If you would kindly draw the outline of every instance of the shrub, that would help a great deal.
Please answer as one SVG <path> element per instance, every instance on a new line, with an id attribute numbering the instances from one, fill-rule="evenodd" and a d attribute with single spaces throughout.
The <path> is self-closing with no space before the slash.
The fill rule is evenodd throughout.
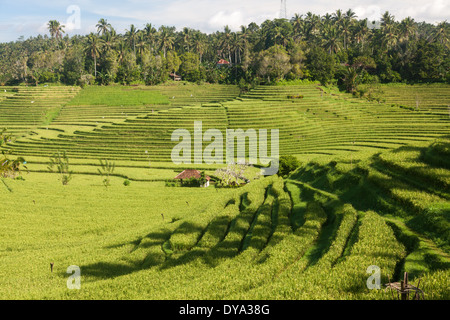
<path id="1" fill-rule="evenodd" d="M 287 98 L 290 99 L 303 99 L 304 97 L 305 96 L 301 95 L 297 94 L 299 95 L 288 95 Z"/>
<path id="2" fill-rule="evenodd" d="M 84 74 L 86 75 L 82 75 L 81 77 L 78 81 L 78 83 L 82 88 L 86 86 L 91 85 L 95 83 L 95 77 L 89 74 Z"/>
<path id="3" fill-rule="evenodd" d="M 285 176 L 297 169 L 300 165 L 300 163 L 297 158 L 291 155 L 287 155 L 287 156 L 280 156 L 278 176 Z"/>

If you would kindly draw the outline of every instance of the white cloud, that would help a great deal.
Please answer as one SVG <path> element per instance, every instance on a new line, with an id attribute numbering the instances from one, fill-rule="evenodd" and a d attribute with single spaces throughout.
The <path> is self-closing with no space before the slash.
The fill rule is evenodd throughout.
<path id="1" fill-rule="evenodd" d="M 229 13 L 222 11 L 218 12 L 214 16 L 209 19 L 208 24 L 212 29 L 220 29 L 226 25 L 228 25 L 232 31 L 236 31 L 239 30 L 240 26 L 245 24 L 244 23 L 244 17 L 242 12 L 237 11 Z"/>
<path id="2" fill-rule="evenodd" d="M 44 34 L 48 32 L 48 22 L 44 22 L 46 23 L 43 23 L 39 26 L 37 30 L 39 34 Z"/>
<path id="3" fill-rule="evenodd" d="M 176 26 L 179 31 L 182 27 L 190 27 L 209 33 L 222 30 L 226 24 L 233 30 L 238 30 L 241 25 L 248 25 L 251 21 L 260 24 L 265 20 L 279 17 L 280 1 L 270 0 L 154 0 L 111 0 L 107 1 L 79 0 L 56 0 L 36 1 L 26 0 L 17 5 L 13 2 L 2 8 L 0 15 L 3 31 L 7 25 L 14 25 L 9 30 L 3 32 L 0 41 L 7 41 L 15 39 L 22 34 L 26 36 L 49 33 L 45 25 L 50 19 L 55 19 L 66 25 L 66 34 L 83 34 L 96 31 L 95 25 L 100 18 L 107 18 L 120 34 L 132 24 L 139 28 L 143 28 L 146 22 L 158 27 L 162 25 Z M 332 13 L 339 9 L 345 11 L 350 8 L 357 13 L 358 18 L 368 18 L 372 20 L 378 20 L 383 13 L 388 10 L 398 21 L 410 15 L 417 21 L 425 21 L 433 24 L 450 18 L 450 0 L 380 0 L 342 0 L 338 1 L 324 0 L 287 0 L 288 17 L 292 17 L 296 13 L 305 14 L 309 11 L 318 14 Z M 76 27 L 76 19 L 69 20 L 72 14 L 66 11 L 72 5 L 80 6 L 81 12 L 81 28 Z M 28 8 L 27 13 L 22 13 L 22 8 Z"/>

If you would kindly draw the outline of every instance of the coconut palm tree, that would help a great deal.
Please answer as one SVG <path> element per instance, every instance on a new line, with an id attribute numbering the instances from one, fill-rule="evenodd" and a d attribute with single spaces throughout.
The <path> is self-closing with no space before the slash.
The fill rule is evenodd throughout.
<path id="1" fill-rule="evenodd" d="M 292 19 L 291 20 L 292 26 L 293 24 L 294 37 L 298 39 L 301 39 L 304 25 L 304 22 L 302 18 L 303 15 L 296 13 Z"/>
<path id="2" fill-rule="evenodd" d="M 111 24 L 108 23 L 107 20 L 102 18 L 102 19 L 99 20 L 97 26 L 96 24 L 97 31 L 99 35 L 102 34 L 103 36 L 108 33 L 109 33 L 112 28 Z"/>
<path id="3" fill-rule="evenodd" d="M 357 18 L 356 14 L 352 9 L 348 9 L 345 13 L 345 18 L 350 20 L 354 20 L 353 19 Z"/>
<path id="4" fill-rule="evenodd" d="M 105 50 L 112 50 L 117 45 L 118 41 L 118 37 L 116 32 L 114 28 L 111 28 L 109 32 L 105 33 L 103 37 L 104 42 L 104 46 Z"/>
<path id="5" fill-rule="evenodd" d="M 365 19 L 357 22 L 354 27 L 354 41 L 359 45 L 361 45 L 361 49 L 364 50 L 364 45 L 370 34 L 370 30 L 368 27 L 368 20 L 367 18 Z"/>
<path id="6" fill-rule="evenodd" d="M 104 45 L 104 40 L 103 40 L 93 33 L 92 33 L 88 35 L 87 40 L 86 53 L 91 56 L 94 60 L 94 74 L 96 78 L 97 76 L 97 59 L 100 54 L 101 50 Z"/>
<path id="7" fill-rule="evenodd" d="M 202 59 L 204 52 L 205 54 L 206 46 L 206 39 L 203 33 L 199 32 L 195 32 L 192 40 L 194 51 L 199 55 L 199 59 L 200 63 L 202 63 Z"/>
<path id="8" fill-rule="evenodd" d="M 387 11 L 382 15 L 381 22 L 381 26 L 384 27 L 392 25 L 395 21 L 395 17 L 392 15 Z"/>
<path id="9" fill-rule="evenodd" d="M 58 39 L 62 39 L 62 33 L 64 33 L 66 32 L 62 29 L 66 26 L 59 24 L 61 23 L 56 20 L 50 20 L 48 23 L 48 29 L 52 38 Z"/>
<path id="10" fill-rule="evenodd" d="M 119 41 L 117 46 L 118 60 L 119 64 L 122 63 L 123 60 L 129 48 L 126 42 L 124 41 Z"/>
<path id="11" fill-rule="evenodd" d="M 163 49 L 164 58 L 165 58 L 167 54 L 167 50 L 168 50 L 172 49 L 175 41 L 175 37 L 173 33 L 173 28 L 165 26 L 161 26 L 159 30 L 160 40 L 159 38 L 160 43 L 160 47 Z"/>
<path id="12" fill-rule="evenodd" d="M 130 29 L 125 31 L 127 32 L 125 34 L 126 39 L 130 42 L 130 45 L 132 45 L 134 54 L 136 55 L 136 41 L 138 37 L 138 34 L 139 30 L 133 25 L 135 24 L 131 24 Z"/>
<path id="13" fill-rule="evenodd" d="M 248 48 L 251 35 L 250 29 L 249 28 L 245 26 L 241 26 L 241 29 L 239 33 L 238 32 L 240 40 L 245 50 L 246 49 Z"/>
<path id="14" fill-rule="evenodd" d="M 234 53 L 235 61 L 236 64 L 241 62 L 241 53 L 244 48 L 243 46 L 243 42 L 241 41 L 239 33 L 233 33 L 232 36 L 231 42 Z"/>
<path id="15" fill-rule="evenodd" d="M 192 31 L 190 28 L 184 27 L 181 35 L 182 37 L 181 41 L 182 43 L 183 49 L 187 49 L 188 52 L 190 52 L 190 48 L 192 39 Z"/>
<path id="16" fill-rule="evenodd" d="M 381 32 L 382 38 L 381 43 L 385 50 L 388 51 L 397 45 L 399 39 L 398 38 L 398 28 L 396 23 L 395 22 L 395 17 L 392 15 L 387 11 L 382 15 L 381 22 Z"/>
<path id="17" fill-rule="evenodd" d="M 150 44 L 149 45 L 150 52 L 152 52 L 154 51 L 154 47 L 157 37 L 158 33 L 156 29 L 156 28 L 153 27 L 151 23 L 147 23 L 143 31 L 144 31 L 146 41 Z"/>
<path id="18" fill-rule="evenodd" d="M 346 51 L 347 48 L 347 44 L 349 36 L 350 37 L 352 25 L 351 20 L 347 19 L 344 19 L 341 21 L 340 30 L 343 36 L 343 46 Z"/>
<path id="19" fill-rule="evenodd" d="M 314 14 L 311 12 L 307 12 L 305 19 L 305 31 L 307 40 L 311 40 L 311 38 L 317 35 L 319 31 L 319 28 L 321 24 L 321 17 L 318 15 Z"/>
<path id="20" fill-rule="evenodd" d="M 448 48 L 449 44 L 449 23 L 446 22 L 448 21 L 443 21 L 437 25 L 433 33 L 433 38 L 441 44 L 444 45 Z"/>
<path id="21" fill-rule="evenodd" d="M 139 32 L 137 37 L 137 41 L 136 46 L 138 55 L 141 56 L 147 51 L 147 43 L 146 41 L 144 32 Z"/>
<path id="22" fill-rule="evenodd" d="M 345 17 L 341 9 L 337 9 L 335 13 L 333 13 L 333 20 L 338 27 L 340 27 L 342 22 L 345 18 Z"/>
<path id="23" fill-rule="evenodd" d="M 400 42 L 406 42 L 410 40 L 410 38 L 415 38 L 415 37 L 417 33 L 417 27 L 415 22 L 413 18 L 409 17 L 408 17 L 404 19 L 403 19 L 400 24 L 399 29 L 400 34 L 399 39 Z"/>
<path id="24" fill-rule="evenodd" d="M 341 50 L 341 45 L 340 38 L 338 30 L 335 26 L 331 26 L 326 28 L 325 28 L 322 35 L 323 39 L 323 44 L 325 48 L 326 49 L 327 49 L 329 54 L 336 53 Z"/>
<path id="25" fill-rule="evenodd" d="M 383 15 L 381 22 L 382 20 L 381 27 L 381 32 L 383 36 L 382 40 L 382 44 L 387 51 L 388 51 L 397 45 L 399 39 L 398 34 L 398 28 L 392 16 L 387 12 Z"/>
<path id="26" fill-rule="evenodd" d="M 221 36 L 221 44 L 222 50 L 226 51 L 228 54 L 228 61 L 231 61 L 231 46 L 232 34 L 231 30 L 228 25 L 224 27 L 224 30 Z"/>
<path id="27" fill-rule="evenodd" d="M 322 22 L 323 26 L 330 27 L 328 26 L 332 26 L 331 25 L 334 20 L 333 19 L 333 15 L 332 15 L 328 13 L 326 13 L 322 18 Z"/>

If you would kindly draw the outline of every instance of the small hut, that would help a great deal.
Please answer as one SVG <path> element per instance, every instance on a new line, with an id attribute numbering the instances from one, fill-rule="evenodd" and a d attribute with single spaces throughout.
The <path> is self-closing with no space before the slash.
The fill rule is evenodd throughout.
<path id="1" fill-rule="evenodd" d="M 185 181 L 193 178 L 199 180 L 202 176 L 202 172 L 198 170 L 192 169 L 188 169 L 186 170 L 185 170 L 179 174 L 173 179 L 178 180 L 180 180 L 182 184 L 184 179 L 184 181 Z M 206 182 L 205 183 L 200 185 L 200 187 L 209 187 L 211 178 L 209 176 L 205 175 Z"/>
<path id="2" fill-rule="evenodd" d="M 217 64 L 217 67 L 221 67 L 225 66 L 230 67 L 231 65 L 232 64 L 228 61 L 224 59 L 220 59 Z"/>
<path id="3" fill-rule="evenodd" d="M 182 80 L 181 76 L 180 76 L 175 73 L 171 73 L 170 76 L 172 80 L 176 81 L 180 81 Z"/>

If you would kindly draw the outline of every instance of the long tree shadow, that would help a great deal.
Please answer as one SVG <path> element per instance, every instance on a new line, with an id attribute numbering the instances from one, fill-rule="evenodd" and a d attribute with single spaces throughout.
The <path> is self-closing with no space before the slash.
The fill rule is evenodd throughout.
<path id="1" fill-rule="evenodd" d="M 123 258 L 124 262 L 120 263 L 103 261 L 83 266 L 81 268 L 82 275 L 93 277 L 99 279 L 111 279 L 136 272 L 159 265 L 165 261 L 165 255 L 161 248 L 163 243 L 170 237 L 170 230 L 162 230 L 152 232 L 141 238 L 132 241 L 115 244 L 107 247 L 111 249 L 126 246 L 131 246 L 131 248 Z M 132 255 L 139 250 L 147 250 L 144 258 L 136 258 Z"/>
<path id="2" fill-rule="evenodd" d="M 94 277 L 100 280 L 108 279 L 112 279 L 118 277 L 132 273 L 140 270 L 140 265 L 136 260 L 135 263 L 130 265 L 130 264 L 115 263 L 109 262 L 100 262 L 85 266 L 81 267 L 82 276 L 87 275 L 91 277 Z"/>
<path id="3" fill-rule="evenodd" d="M 330 248 L 337 235 L 341 222 L 343 218 L 343 215 L 336 215 L 336 211 L 339 210 L 342 205 L 343 204 L 336 200 L 332 200 L 323 206 L 324 210 L 327 215 L 327 219 L 321 228 L 319 236 L 315 244 L 311 250 L 307 257 L 308 261 L 308 267 L 313 265 L 317 263 Z"/>

